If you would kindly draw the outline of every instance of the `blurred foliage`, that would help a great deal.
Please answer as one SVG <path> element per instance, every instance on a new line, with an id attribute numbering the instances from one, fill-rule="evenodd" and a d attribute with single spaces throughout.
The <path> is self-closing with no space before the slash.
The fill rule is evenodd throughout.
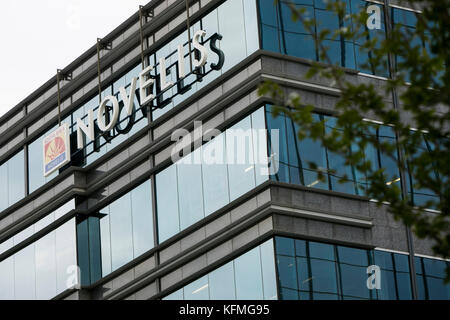
<path id="1" fill-rule="evenodd" d="M 275 105 L 274 110 L 275 116 L 284 113 L 299 125 L 298 139 L 303 139 L 307 137 L 320 141 L 328 149 L 345 157 L 347 164 L 366 174 L 369 184 L 366 193 L 369 198 L 377 200 L 379 205 L 389 202 L 389 210 L 397 220 L 401 220 L 421 239 L 427 238 L 433 240 L 433 250 L 435 254 L 444 258 L 450 258 L 450 222 L 449 218 L 450 198 L 449 172 L 450 168 L 449 135 L 450 73 L 446 66 L 450 65 L 450 0 L 431 1 L 408 1 L 408 7 L 419 5 L 423 13 L 418 15 L 416 28 L 402 29 L 398 24 L 389 30 L 385 39 L 367 37 L 370 31 L 366 26 L 369 16 L 365 10 L 356 14 L 346 14 L 346 1 L 329 1 L 326 9 L 332 11 L 353 27 L 334 30 L 321 29 L 319 33 L 315 32 L 315 24 L 321 22 L 307 17 L 304 9 L 290 2 L 292 20 L 302 24 L 313 35 L 323 63 L 313 62 L 305 77 L 310 79 L 319 77 L 329 82 L 329 86 L 341 90 L 335 107 L 338 127 L 324 134 L 326 123 L 313 120 L 314 105 L 302 103 L 302 97 L 296 94 L 285 95 L 285 89 L 274 82 L 264 82 L 259 89 L 259 95 L 270 97 Z M 354 75 L 348 75 L 340 66 L 332 64 L 323 40 L 332 38 L 349 40 L 367 39 L 360 49 L 370 51 L 368 64 L 375 70 L 382 70 L 388 54 L 397 58 L 396 72 L 380 86 L 369 82 L 354 82 Z M 376 170 L 370 161 L 364 157 L 364 151 L 368 144 L 378 148 L 397 162 L 402 174 L 402 183 L 392 183 L 384 169 Z M 375 126 L 373 122 L 363 121 L 368 117 L 394 127 L 398 143 L 380 142 L 367 134 Z M 401 188 L 406 188 L 409 174 L 413 177 L 411 187 L 430 190 L 439 197 L 420 206 L 415 206 Z M 395 109 L 386 99 L 392 97 L 395 91 L 402 110 Z M 423 148 L 424 134 L 428 145 L 433 147 L 431 151 Z M 406 121 L 402 115 L 407 114 L 410 121 Z M 450 281 L 450 273 L 447 269 L 447 281 Z M 428 52 L 423 44 L 428 44 Z M 434 208 L 436 212 L 427 209 Z M 441 112 L 437 111 L 440 105 Z"/>

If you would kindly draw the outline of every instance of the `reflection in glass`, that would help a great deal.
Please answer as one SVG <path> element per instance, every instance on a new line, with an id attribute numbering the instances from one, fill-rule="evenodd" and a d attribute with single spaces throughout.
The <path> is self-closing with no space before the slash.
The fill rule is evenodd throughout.
<path id="1" fill-rule="evenodd" d="M 234 260 L 229 262 L 197 280 L 194 281 L 182 288 L 164 297 L 163 300 L 262 300 L 277 299 L 277 291 L 276 287 L 274 251 L 273 240 L 271 239 L 242 255 Z"/>
<path id="2" fill-rule="evenodd" d="M 278 279 L 281 299 L 290 300 L 294 299 L 309 300 L 333 300 L 337 299 L 352 300 L 380 299 L 385 300 L 412 299 L 409 268 L 407 255 L 374 250 L 368 250 L 302 240 L 296 240 L 284 237 L 275 237 Z M 367 266 L 376 264 L 381 270 L 381 289 L 369 290 L 367 286 L 368 275 Z"/>
<path id="3" fill-rule="evenodd" d="M 101 249 L 101 263 L 103 277 L 116 270 L 148 251 L 154 247 L 152 206 L 150 181 L 146 181 L 108 206 L 100 211 L 100 221 L 90 221 L 89 239 L 99 237 Z M 92 240 L 89 245 L 90 254 L 97 257 L 96 243 Z"/>
<path id="4" fill-rule="evenodd" d="M 15 300 L 19 300 L 23 299 L 30 300 L 50 299 L 67 290 L 68 268 L 77 265 L 75 220 L 76 219 L 72 219 L 28 246 L 2 261 L 0 261 L 0 299 Z"/>
<path id="5" fill-rule="evenodd" d="M 450 264 L 449 261 L 419 257 L 415 256 L 416 274 L 416 278 L 419 289 L 419 298 L 425 300 L 450 300 L 450 284 L 446 284 L 444 280 L 446 275 L 445 270 Z"/>
<path id="6" fill-rule="evenodd" d="M 0 187 L 1 195 L 0 204 L 0 212 L 6 209 L 20 200 L 25 196 L 25 182 L 24 151 L 22 150 L 16 154 L 8 160 L 0 165 Z"/>
<path id="7" fill-rule="evenodd" d="M 267 136 L 261 133 L 265 133 L 264 108 L 260 108 L 224 132 L 190 154 L 156 175 L 156 187 L 157 209 L 159 240 L 163 242 L 183 230 L 187 228 L 253 189 L 267 180 L 267 153 Z"/>
<path id="8" fill-rule="evenodd" d="M 62 206 L 46 216 L 34 224 L 1 243 L 0 244 L 0 254 L 1 254 L 19 244 L 57 220 L 73 209 L 75 209 L 75 200 L 71 200 Z"/>

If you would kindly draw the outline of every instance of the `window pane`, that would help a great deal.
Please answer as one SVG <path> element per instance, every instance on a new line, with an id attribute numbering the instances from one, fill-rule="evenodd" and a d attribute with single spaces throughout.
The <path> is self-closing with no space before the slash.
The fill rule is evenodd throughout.
<path id="1" fill-rule="evenodd" d="M 9 194 L 9 205 L 13 204 L 24 198 L 25 194 L 24 159 L 24 152 L 22 151 L 16 155 L 8 161 L 8 183 L 9 191 L 8 196 Z"/>
<path id="2" fill-rule="evenodd" d="M 209 290 L 208 277 L 206 276 L 196 281 L 195 281 L 184 288 L 184 299 L 187 300 L 209 300 Z"/>
<path id="3" fill-rule="evenodd" d="M 378 298 L 382 300 L 395 300 L 397 299 L 397 295 L 396 290 L 394 272 L 392 271 L 381 270 L 381 289 L 377 290 L 378 294 Z"/>
<path id="4" fill-rule="evenodd" d="M 261 272 L 260 263 L 260 257 L 259 248 L 255 248 L 242 256 L 236 259 L 235 263 L 236 295 L 237 300 L 263 300 L 262 276 Z"/>
<path id="5" fill-rule="evenodd" d="M 330 245 L 321 243 L 313 242 L 309 242 L 309 250 L 311 258 L 317 258 L 331 260 L 335 260 L 334 249 L 333 245 Z"/>
<path id="6" fill-rule="evenodd" d="M 280 291 L 280 296 L 282 300 L 297 300 L 299 299 L 298 292 L 299 291 L 285 288 L 281 288 Z"/>
<path id="7" fill-rule="evenodd" d="M 277 14 L 276 5 L 275 7 L 273 1 L 261 0 L 259 0 L 259 5 L 261 17 L 261 22 L 264 24 L 276 27 L 278 26 L 277 19 Z"/>
<path id="8" fill-rule="evenodd" d="M 296 262 L 294 257 L 278 256 L 277 261 L 278 263 L 279 281 L 281 287 L 296 290 L 298 289 L 297 284 L 297 275 Z"/>
<path id="9" fill-rule="evenodd" d="M 110 218 L 109 213 L 109 207 L 102 209 L 99 215 L 104 215 L 100 220 L 100 229 L 101 249 L 102 271 L 102 275 L 105 276 L 112 272 L 111 244 Z"/>
<path id="10" fill-rule="evenodd" d="M 280 52 L 279 39 L 279 34 L 278 29 L 273 27 L 269 26 L 263 24 L 261 30 L 262 47 L 266 50 L 272 51 L 275 52 Z"/>
<path id="11" fill-rule="evenodd" d="M 221 267 L 165 297 L 163 300 L 187 300 L 191 299 L 216 300 L 220 299 L 227 300 L 260 300 L 277 299 L 277 294 L 273 240 L 273 238 Z"/>
<path id="12" fill-rule="evenodd" d="M 158 222 L 159 239 L 160 243 L 168 239 L 172 236 L 179 232 L 180 228 L 178 209 L 178 195 L 176 170 L 176 166 L 172 166 L 156 175 L 156 183 Z"/>
<path id="13" fill-rule="evenodd" d="M 347 165 L 344 157 L 337 153 L 332 152 L 328 152 L 329 169 L 334 170 L 334 174 L 330 174 L 331 186 L 333 191 L 356 194 L 355 185 L 353 181 L 353 172 L 351 166 Z M 326 125 L 326 134 L 332 134 L 333 129 L 337 127 L 337 118 L 331 117 L 326 117 L 327 122 Z M 340 183 L 340 179 L 346 178 L 344 182 Z"/>
<path id="14" fill-rule="evenodd" d="M 362 249 L 358 249 L 340 246 L 337 247 L 338 250 L 339 260 L 340 263 L 344 263 L 362 266 L 368 266 L 368 262 L 367 251 Z"/>
<path id="15" fill-rule="evenodd" d="M 225 150 L 225 134 L 221 134 L 203 147 L 203 156 L 204 162 L 202 168 L 204 190 L 205 214 L 207 215 L 216 211 L 229 203 L 228 176 L 228 171 L 223 150 Z"/>
<path id="16" fill-rule="evenodd" d="M 152 203 L 151 185 L 150 181 L 148 181 L 131 191 L 132 222 L 133 226 L 133 241 L 134 257 L 136 258 L 154 247 Z"/>
<path id="17" fill-rule="evenodd" d="M 329 188 L 327 180 L 323 181 L 319 181 L 317 172 L 311 169 L 310 163 L 314 163 L 320 171 L 326 172 L 327 168 L 326 151 L 324 147 L 322 147 L 319 141 L 315 141 L 311 139 L 305 139 L 300 142 L 300 151 L 302 159 L 302 164 L 304 180 L 305 186 L 322 189 L 328 190 Z M 316 122 L 320 121 L 320 117 L 317 115 L 313 115 L 313 121 Z"/>
<path id="18" fill-rule="evenodd" d="M 397 254 L 392 255 L 394 256 L 395 268 L 397 272 L 409 272 L 409 255 Z"/>
<path id="19" fill-rule="evenodd" d="M 268 180 L 268 167 L 267 163 L 268 161 L 267 138 L 265 115 L 264 107 L 261 107 L 256 111 L 252 113 L 251 118 L 253 134 L 252 138 L 253 145 L 254 151 L 253 149 L 254 156 L 255 170 L 256 184 L 257 186 Z"/>
<path id="20" fill-rule="evenodd" d="M 277 237 L 276 240 L 276 253 L 279 255 L 286 255 L 294 257 L 295 256 L 294 245 L 294 240 L 292 239 L 287 238 L 283 237 Z"/>
<path id="21" fill-rule="evenodd" d="M 0 291 L 0 300 L 14 300 L 14 275 L 14 261 L 14 257 L 10 257 L 5 260 L 0 262 L 0 288 L 3 288 Z"/>
<path id="22" fill-rule="evenodd" d="M 264 300 L 273 300 L 277 299 L 276 271 L 275 264 L 275 260 L 273 240 L 271 239 L 265 243 L 260 246 L 261 258 L 261 263 L 263 280 L 264 294 Z"/>
<path id="23" fill-rule="evenodd" d="M 2 211 L 6 209 L 9 205 L 7 204 L 9 203 L 8 198 L 8 174 L 7 163 L 3 163 L 5 164 L 0 165 L 0 194 L 4 195 L 0 198 L 0 211 Z"/>
<path id="24" fill-rule="evenodd" d="M 244 36 L 237 36 L 242 34 L 245 29 L 244 22 L 244 16 L 242 0 L 230 0 L 218 7 L 219 25 L 219 33 L 224 37 L 221 41 L 221 47 L 225 54 L 226 58 L 222 71 L 224 72 L 228 70 L 237 63 L 242 60 L 247 56 L 247 45 Z M 233 16 L 233 20 L 229 18 Z M 242 50 L 242 48 L 246 48 L 246 50 Z"/>
<path id="25" fill-rule="evenodd" d="M 403 273 L 397 273 L 396 278 L 397 278 L 398 294 L 398 298 L 401 300 L 411 300 L 412 298 L 411 285 L 410 275 L 409 273 L 405 273 L 401 272 Z"/>
<path id="26" fill-rule="evenodd" d="M 236 300 L 235 286 L 234 271 L 233 261 L 208 274 L 209 276 L 209 280 L 210 300 Z"/>
<path id="27" fill-rule="evenodd" d="M 241 0 L 244 7 L 244 16 L 245 14 L 244 20 L 246 33 L 247 51 L 247 56 L 259 49 L 258 25 L 257 10 L 256 5 L 256 1 L 252 0 L 252 1 Z"/>
<path id="28" fill-rule="evenodd" d="M 42 269 L 46 267 L 46 262 L 39 259 L 37 252 L 35 257 L 35 246 L 29 246 L 17 253 L 14 257 L 14 273 L 8 276 L 14 278 L 15 286 L 15 300 L 32 300 L 36 299 L 36 285 L 42 285 L 42 283 L 37 281 L 37 277 Z"/>
<path id="29" fill-rule="evenodd" d="M 36 293 L 37 299 L 43 299 L 45 300 L 50 299 L 56 295 L 57 289 L 57 281 L 56 275 L 57 273 L 55 255 L 56 257 L 56 239 L 54 231 L 36 242 Z"/>
<path id="30" fill-rule="evenodd" d="M 75 222 L 76 221 L 72 220 L 67 222 L 55 231 L 56 235 L 56 263 L 57 271 L 56 275 L 57 281 L 57 293 L 64 292 L 67 288 L 67 283 L 69 275 L 68 272 L 68 268 L 73 266 L 77 266 L 77 255 L 75 243 L 76 243 L 76 237 Z"/>
<path id="31" fill-rule="evenodd" d="M 305 257 L 307 256 L 306 247 L 306 241 L 302 240 L 295 240 L 296 257 L 297 256 Z"/>
<path id="32" fill-rule="evenodd" d="M 342 289 L 343 295 L 349 296 L 369 299 L 370 297 L 369 289 L 367 287 L 367 278 L 366 268 L 347 265 L 341 263 L 341 274 L 343 287 Z"/>
<path id="33" fill-rule="evenodd" d="M 112 270 L 114 271 L 133 259 L 133 243 L 131 211 L 131 200 L 130 193 L 110 204 L 110 219 L 111 241 Z"/>
<path id="34" fill-rule="evenodd" d="M 332 293 L 337 293 L 337 279 L 336 275 L 335 262 L 319 260 L 315 259 L 311 259 L 311 269 L 312 285 L 313 291 Z"/>
<path id="35" fill-rule="evenodd" d="M 380 268 L 388 270 L 394 270 L 392 258 L 392 254 L 388 252 L 383 251 L 375 250 L 374 254 L 375 258 L 375 264 L 379 266 Z"/>
<path id="36" fill-rule="evenodd" d="M 180 216 L 180 225 L 181 231 L 194 224 L 203 218 L 204 218 L 203 199 L 202 174 L 202 166 L 199 164 L 195 164 L 195 159 L 201 159 L 201 148 L 183 159 L 182 162 L 187 161 L 187 164 L 179 163 L 177 165 L 178 181 L 178 192 Z"/>
<path id="37" fill-rule="evenodd" d="M 445 285 L 444 280 L 440 278 L 428 277 L 426 277 L 427 285 L 428 285 L 429 299 L 432 300 L 449 300 L 450 298 L 450 291 L 449 289 L 450 285 Z"/>
<path id="38" fill-rule="evenodd" d="M 304 291 L 312 291 L 311 284 L 313 280 L 312 275 L 311 277 L 310 272 L 308 264 L 308 259 L 304 258 L 297 258 L 297 272 L 298 286 L 299 290 Z"/>
<path id="39" fill-rule="evenodd" d="M 231 128 L 226 131 L 226 143 L 228 170 L 229 177 L 230 199 L 232 201 L 238 198 L 254 188 L 256 187 L 253 148 L 251 129 L 251 122 L 250 117 L 247 117 Z"/>

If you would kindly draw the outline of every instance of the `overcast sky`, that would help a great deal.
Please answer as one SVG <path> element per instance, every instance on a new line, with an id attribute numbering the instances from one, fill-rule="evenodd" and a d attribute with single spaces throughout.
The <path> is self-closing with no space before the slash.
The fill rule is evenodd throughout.
<path id="1" fill-rule="evenodd" d="M 25 0 L 19 1 L 8 0 L 2 2 L 0 13 L 0 116 L 12 108 L 56 74 L 56 70 L 64 68 L 88 49 L 96 43 L 96 39 L 104 37 L 138 10 L 139 4 L 144 5 L 151 0 Z"/>

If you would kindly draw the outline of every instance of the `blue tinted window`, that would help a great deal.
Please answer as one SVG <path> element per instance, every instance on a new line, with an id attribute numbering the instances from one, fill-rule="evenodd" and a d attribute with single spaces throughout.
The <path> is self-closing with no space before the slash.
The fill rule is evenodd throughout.
<path id="1" fill-rule="evenodd" d="M 311 264 L 312 290 L 318 292 L 337 293 L 337 276 L 336 271 L 335 262 L 319 260 L 317 259 L 311 259 Z"/>
<path id="2" fill-rule="evenodd" d="M 276 272 L 276 268 L 274 254 L 275 253 L 273 240 L 270 240 L 260 245 L 261 263 L 262 274 L 263 284 L 263 292 L 264 300 L 276 300 L 278 296 L 277 291 L 277 285 L 275 276 Z"/>
<path id="3" fill-rule="evenodd" d="M 315 44 L 313 36 L 304 25 L 301 19 L 293 21 L 289 4 L 294 4 L 297 9 L 305 9 L 302 19 L 315 19 L 316 24 L 311 31 L 316 35 L 326 28 L 331 31 L 323 43 L 329 57 L 334 64 L 353 69 L 357 69 L 366 73 L 387 76 L 387 58 L 383 61 L 382 66 L 376 69 L 370 62 L 372 54 L 365 49 L 361 49 L 361 45 L 372 38 L 378 38 L 381 42 L 385 37 L 384 15 L 381 16 L 381 29 L 367 30 L 369 35 L 367 39 L 357 39 L 353 41 L 348 41 L 342 37 L 336 37 L 332 40 L 332 33 L 342 27 L 346 27 L 350 29 L 356 24 L 346 18 L 340 17 L 333 12 L 327 10 L 325 2 L 321 1 L 281 1 L 274 5 L 274 1 L 266 0 L 259 0 L 259 5 L 261 21 L 260 34 L 263 49 L 313 60 L 320 60 L 319 48 Z M 360 0 L 346 1 L 346 14 L 355 13 L 366 11 L 366 7 L 375 4 Z M 383 6 L 377 5 L 383 13 Z M 365 24 L 361 28 L 366 28 Z"/>
<path id="4" fill-rule="evenodd" d="M 309 242 L 309 251 L 310 257 L 331 260 L 335 261 L 334 246 L 332 245 L 315 242 Z"/>
<path id="5" fill-rule="evenodd" d="M 397 291 L 395 283 L 396 283 L 396 279 L 393 271 L 389 271 L 382 269 L 381 272 L 381 290 L 377 290 L 378 292 L 378 299 L 383 300 L 396 300 L 397 298 Z"/>
<path id="6" fill-rule="evenodd" d="M 408 264 L 408 256 L 400 254 L 374 250 L 368 250 L 301 240 L 296 240 L 284 237 L 276 237 L 276 252 L 278 267 L 278 280 L 281 299 L 302 299 L 331 300 L 335 299 L 352 300 L 380 299 L 387 300 L 412 299 L 412 294 Z M 367 286 L 369 276 L 368 269 L 369 265 L 375 265 L 381 267 L 380 283 L 382 288 L 370 290 Z M 292 255 L 292 244 L 293 240 L 295 244 L 295 257 L 285 255 Z M 398 269 L 394 262 L 397 261 Z"/>
<path id="7" fill-rule="evenodd" d="M 297 265 L 297 270 L 298 290 L 303 291 L 307 291 L 308 293 L 311 289 L 312 281 L 314 280 L 311 274 L 311 271 L 309 265 L 310 263 L 307 258 L 298 258 L 296 259 Z"/>
<path id="8" fill-rule="evenodd" d="M 307 256 L 306 245 L 306 241 L 302 240 L 295 240 L 296 256 L 302 257 L 306 257 Z M 278 248 L 277 251 L 278 253 Z M 281 237 L 280 239 L 282 239 Z"/>
<path id="9" fill-rule="evenodd" d="M 412 298 L 411 283 L 409 271 L 408 273 L 398 272 L 396 278 L 398 290 L 398 299 L 401 300 L 411 300 Z"/>
<path id="10" fill-rule="evenodd" d="M 381 289 L 377 291 L 379 299 L 386 300 L 398 299 L 403 300 L 407 300 L 412 299 L 412 293 L 410 276 L 409 265 L 409 259 L 408 255 L 377 250 L 375 250 L 374 253 L 375 264 L 381 268 Z"/>
<path id="11" fill-rule="evenodd" d="M 285 255 L 290 256 L 295 256 L 294 241 L 293 239 L 285 238 L 280 238 L 282 237 L 278 238 L 276 242 L 276 246 L 277 254 Z"/>
<path id="12" fill-rule="evenodd" d="M 394 270 L 393 260 L 392 257 L 392 253 L 383 251 L 376 250 L 374 253 L 375 259 L 375 263 L 381 268 L 387 270 Z"/>
<path id="13" fill-rule="evenodd" d="M 366 266 L 368 265 L 368 261 L 367 250 L 351 248 L 347 247 L 338 247 L 339 262 L 344 263 L 351 264 L 353 265 Z"/>
<path id="14" fill-rule="evenodd" d="M 428 143 L 425 136 L 421 134 L 421 146 L 417 149 L 415 154 L 409 156 L 408 163 L 408 169 L 409 173 L 407 176 L 407 183 L 408 193 L 412 202 L 418 206 L 427 206 L 429 201 L 431 201 L 431 208 L 439 201 L 439 197 L 436 193 L 429 189 L 425 187 L 420 186 L 417 181 L 416 176 L 412 171 L 414 167 L 411 167 L 410 162 L 414 161 L 418 157 L 424 156 L 429 158 L 429 152 L 432 151 L 432 145 Z M 435 181 L 439 178 L 434 170 L 430 170 L 430 180 Z"/>
<path id="15" fill-rule="evenodd" d="M 340 268 L 341 272 L 341 276 L 343 289 L 342 288 L 343 294 L 342 295 L 368 299 L 370 298 L 370 293 L 368 288 L 366 284 L 367 278 L 366 267 L 360 267 L 343 264 L 341 264 Z"/>
<path id="16" fill-rule="evenodd" d="M 294 257 L 279 256 L 277 260 L 278 264 L 279 280 L 281 287 L 286 288 L 293 289 L 297 290 L 297 271 L 296 262 Z"/>
<path id="17" fill-rule="evenodd" d="M 287 143 L 287 138 L 286 121 L 285 117 L 281 115 L 275 118 L 269 110 L 267 113 L 267 127 L 270 133 L 273 130 L 278 130 L 279 138 L 279 151 L 278 158 L 274 162 L 275 169 L 276 173 L 272 177 L 272 179 L 282 182 L 289 183 L 289 170 L 288 163 L 289 165 L 288 154 Z M 271 155 L 276 153 L 273 149 L 271 145 L 271 139 L 269 142 L 269 152 Z"/>
<path id="18" fill-rule="evenodd" d="M 287 116 L 274 117 L 271 105 L 266 105 L 267 127 L 271 130 L 279 130 L 279 138 L 280 144 L 278 160 L 274 163 L 278 171 L 270 176 L 272 180 L 288 183 L 303 185 L 307 187 L 322 189 L 365 196 L 369 182 L 366 172 L 359 171 L 356 167 L 346 164 L 346 156 L 333 152 L 322 146 L 320 141 L 307 138 L 298 140 L 299 125 Z M 396 159 L 397 154 L 385 154 L 370 143 L 363 151 L 366 160 L 371 162 L 372 171 L 384 169 L 388 185 L 400 185 L 399 172 Z M 382 143 L 387 142 L 393 146 L 396 142 L 395 135 L 391 127 L 382 125 L 374 125 L 368 129 L 368 135 Z M 313 121 L 326 123 L 324 135 L 330 133 L 334 130 L 341 130 L 337 125 L 337 118 L 313 113 Z M 355 142 L 349 152 L 359 152 L 359 146 Z M 416 199 L 419 194 L 416 190 L 413 195 Z M 319 172 L 322 172 L 322 179 L 319 179 Z M 270 130 L 273 139 L 274 134 Z M 274 151 L 270 151 L 271 156 Z"/>

